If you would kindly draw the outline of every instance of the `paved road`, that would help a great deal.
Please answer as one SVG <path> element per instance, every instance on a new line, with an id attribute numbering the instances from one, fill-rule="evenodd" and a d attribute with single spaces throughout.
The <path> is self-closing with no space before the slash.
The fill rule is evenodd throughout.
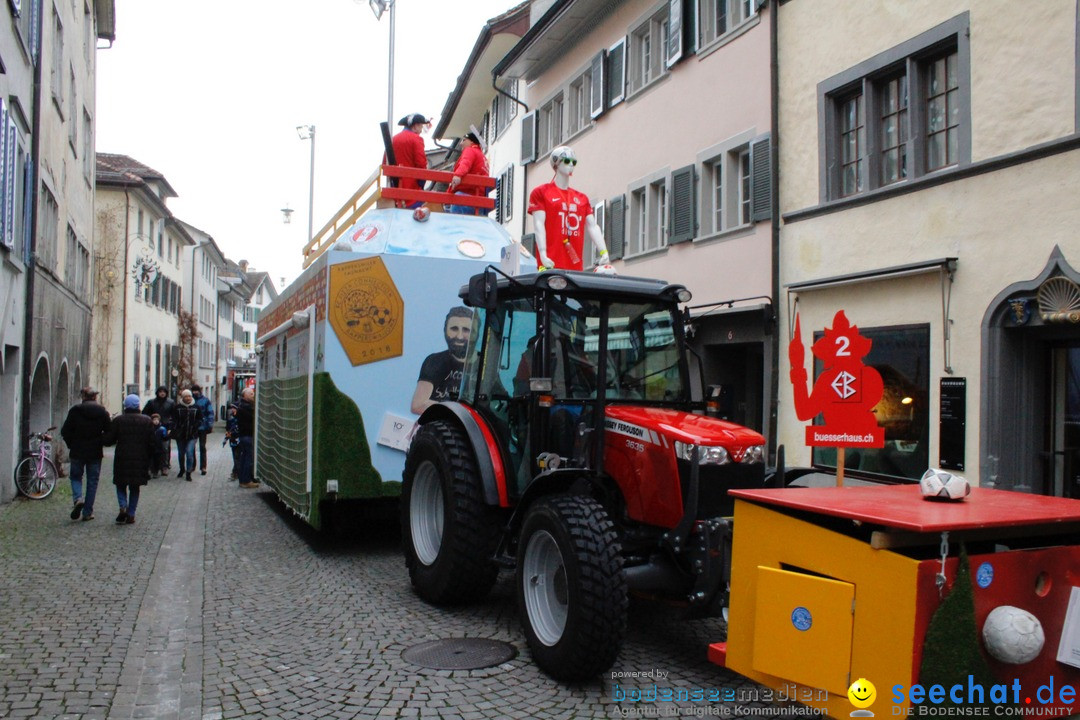
<path id="1" fill-rule="evenodd" d="M 143 493 L 136 525 L 115 526 L 116 503 L 107 456 L 93 522 L 69 521 L 70 485 L 64 479 L 52 497 L 39 502 L 17 499 L 0 510 L 0 718 L 180 718 L 186 720 L 242 718 L 579 718 L 705 716 L 743 716 L 770 707 L 766 691 L 705 661 L 706 644 L 724 636 L 720 621 L 687 621 L 649 604 L 633 604 L 629 639 L 612 673 L 589 685 L 565 687 L 533 667 L 519 625 L 510 577 L 502 577 L 487 601 L 466 608 L 445 610 L 427 606 L 411 592 L 394 525 L 368 523 L 351 538 L 329 540 L 296 521 L 269 491 L 242 489 L 227 479 L 231 462 L 217 435 L 212 435 L 210 473 L 188 482 L 172 477 L 152 480 Z M 401 653 L 422 642 L 455 637 L 490 638 L 512 644 L 518 657 L 493 668 L 467 671 L 431 670 L 406 662 Z M 736 696 L 735 702 L 615 703 L 619 693 L 654 686 L 676 690 L 727 690 Z M 664 677 L 630 679 L 622 673 L 663 672 Z"/>

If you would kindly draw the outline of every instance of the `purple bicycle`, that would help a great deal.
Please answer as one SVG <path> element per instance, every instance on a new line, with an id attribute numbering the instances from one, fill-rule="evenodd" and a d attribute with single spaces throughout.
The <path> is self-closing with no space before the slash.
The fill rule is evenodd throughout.
<path id="1" fill-rule="evenodd" d="M 19 492 L 31 499 L 39 500 L 48 497 L 55 488 L 58 476 L 57 468 L 50 458 L 52 437 L 49 433 L 57 428 L 53 426 L 40 433 L 31 433 L 29 440 L 29 454 L 15 468 L 15 480 Z"/>

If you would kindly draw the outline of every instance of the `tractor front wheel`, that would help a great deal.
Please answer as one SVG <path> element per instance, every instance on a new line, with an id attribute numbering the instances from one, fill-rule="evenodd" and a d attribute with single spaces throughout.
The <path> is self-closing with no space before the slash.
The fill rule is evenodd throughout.
<path id="1" fill-rule="evenodd" d="M 497 569 L 493 559 L 498 537 L 498 522 L 491 509 L 485 504 L 474 452 L 462 429 L 442 421 L 434 421 L 423 426 L 416 435 L 410 448 L 403 477 L 401 504 L 404 548 L 411 581 L 418 594 L 429 602 L 437 604 L 457 604 L 484 598 L 496 581 Z"/>
<path id="2" fill-rule="evenodd" d="M 618 538 L 605 509 L 592 498 L 561 496 L 539 501 L 529 512 L 523 524 L 518 550 L 517 581 L 519 611 L 529 647 L 538 666 L 554 678 L 563 681 L 585 681 L 610 668 L 620 652 L 627 622 L 628 598 Z"/>

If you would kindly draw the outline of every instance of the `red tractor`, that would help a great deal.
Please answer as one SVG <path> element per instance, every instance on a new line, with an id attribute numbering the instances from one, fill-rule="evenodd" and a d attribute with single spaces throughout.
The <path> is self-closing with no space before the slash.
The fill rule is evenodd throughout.
<path id="1" fill-rule="evenodd" d="M 576 681 L 591 678 L 611 667 L 620 650 L 626 628 L 629 591 L 673 599 L 704 615 L 718 615 L 726 605 L 732 505 L 727 489 L 765 486 L 764 437 L 753 430 L 703 415 L 704 403 L 692 401 L 680 305 L 691 298 L 687 288 L 655 280 L 555 270 L 518 277 L 499 277 L 490 268 L 462 289 L 461 298 L 476 309 L 459 398 L 427 409 L 410 447 L 403 478 L 402 509 L 407 565 L 415 591 L 431 604 L 448 605 L 477 600 L 490 591 L 501 568 L 516 568 L 517 603 L 529 646 L 537 664 L 556 680 Z"/>

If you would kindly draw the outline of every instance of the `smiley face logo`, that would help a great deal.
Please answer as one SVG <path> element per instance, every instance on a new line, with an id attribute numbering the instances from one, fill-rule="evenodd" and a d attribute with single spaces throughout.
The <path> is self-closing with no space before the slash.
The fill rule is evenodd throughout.
<path id="1" fill-rule="evenodd" d="M 870 707 L 876 699 L 876 688 L 870 681 L 864 678 L 858 678 L 849 688 L 847 693 L 850 701 L 856 708 L 864 709 Z"/>

